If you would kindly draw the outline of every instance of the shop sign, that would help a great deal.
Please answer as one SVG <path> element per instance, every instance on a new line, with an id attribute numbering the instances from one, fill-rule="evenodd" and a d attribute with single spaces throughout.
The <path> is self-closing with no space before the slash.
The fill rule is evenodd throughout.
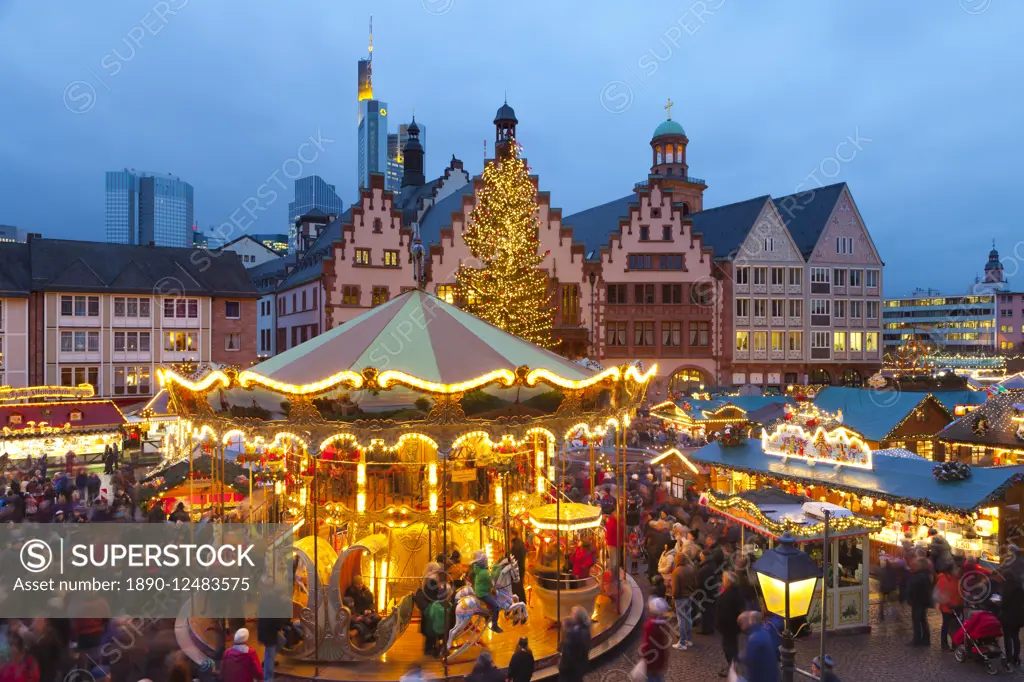
<path id="1" fill-rule="evenodd" d="M 851 432 L 841 427 L 829 432 L 820 427 L 811 433 L 796 425 L 784 424 L 780 426 L 770 436 L 766 431 L 762 435 L 762 451 L 768 455 L 802 460 L 813 464 L 819 462 L 828 465 L 837 465 L 865 469 L 872 469 L 872 457 L 870 448 L 857 436 L 850 436 Z"/>

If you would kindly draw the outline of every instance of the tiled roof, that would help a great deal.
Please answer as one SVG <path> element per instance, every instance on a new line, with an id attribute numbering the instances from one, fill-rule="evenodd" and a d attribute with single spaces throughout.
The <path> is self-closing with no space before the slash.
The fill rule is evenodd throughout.
<path id="1" fill-rule="evenodd" d="M 351 205 L 340 217 L 327 224 L 319 236 L 298 261 L 296 268 L 282 283 L 279 288 L 283 290 L 292 288 L 315 280 L 322 275 L 322 261 L 329 254 L 334 242 L 342 239 L 342 225 L 351 221 Z"/>
<path id="2" fill-rule="evenodd" d="M 813 251 L 841 194 L 846 187 L 846 183 L 835 184 L 773 199 L 776 206 L 792 237 L 806 259 Z"/>
<path id="3" fill-rule="evenodd" d="M 879 391 L 867 389 L 840 387 L 826 387 L 819 392 L 814 400 L 815 407 L 832 413 L 842 409 L 843 425 L 873 441 L 879 441 L 885 438 L 902 420 L 931 395 L 923 392 L 897 391 Z"/>
<path id="4" fill-rule="evenodd" d="M 587 253 L 596 252 L 610 244 L 609 238 L 611 234 L 618 232 L 620 219 L 628 218 L 630 213 L 630 205 L 638 203 L 636 194 L 632 193 L 618 199 L 563 217 L 562 222 L 563 227 L 571 227 L 573 231 L 573 237 L 575 241 L 584 243 Z"/>
<path id="5" fill-rule="evenodd" d="M 0 288 L 12 283 L 24 286 L 26 275 L 30 276 L 26 290 L 71 292 L 168 293 L 178 292 L 193 295 L 256 297 L 257 293 L 238 255 L 233 252 L 209 252 L 204 249 L 138 246 L 109 243 L 35 238 L 24 244 L 0 242 Z"/>
<path id="6" fill-rule="evenodd" d="M 31 287 L 31 280 L 29 247 L 27 243 L 4 242 L 0 248 L 0 296 L 7 297 L 27 297 Z"/>
<path id="7" fill-rule="evenodd" d="M 981 406 L 950 424 L 938 434 L 939 438 L 950 441 L 974 443 L 981 445 L 1008 447 L 1018 449 L 1024 446 L 1024 442 L 1015 435 L 1021 422 L 1013 421 L 1017 413 L 1016 405 L 1024 404 L 1024 390 L 1019 389 L 993 395 Z M 980 418 L 987 422 L 987 429 L 981 430 L 977 425 Z"/>
<path id="8" fill-rule="evenodd" d="M 419 186 L 408 186 L 402 187 L 399 193 L 395 196 L 394 207 L 402 212 L 402 225 L 407 227 L 416 220 L 417 214 L 423 199 L 432 195 L 442 183 L 443 177 L 431 181 Z"/>
<path id="9" fill-rule="evenodd" d="M 276 258 L 257 265 L 247 269 L 254 285 L 261 294 L 267 294 L 273 292 L 279 283 L 284 280 L 287 266 L 295 263 L 295 255 L 289 255 Z"/>
<path id="10" fill-rule="evenodd" d="M 10 428 L 15 436 L 19 430 L 27 428 L 29 422 L 46 422 L 47 426 L 60 428 L 69 423 L 74 431 L 108 430 L 119 428 L 126 423 L 125 417 L 117 406 L 112 401 L 69 401 L 30 405 L 0 405 L 0 426 Z M 80 420 L 71 421 L 71 412 L 77 410 L 80 414 Z M 14 413 L 21 416 L 21 424 L 12 422 L 11 417 Z"/>
<path id="11" fill-rule="evenodd" d="M 771 198 L 766 195 L 744 201 L 713 208 L 694 213 L 688 216 L 693 222 L 693 230 L 702 236 L 703 245 L 712 249 L 714 257 L 718 259 L 729 259 L 736 255 L 740 247 L 755 224 L 765 205 Z"/>
<path id="12" fill-rule="evenodd" d="M 473 193 L 473 183 L 471 182 L 457 190 L 452 194 L 439 201 L 429 208 L 420 222 L 420 238 L 424 245 L 439 243 L 441 230 L 452 226 L 451 215 L 453 211 L 462 211 L 462 198 Z"/>

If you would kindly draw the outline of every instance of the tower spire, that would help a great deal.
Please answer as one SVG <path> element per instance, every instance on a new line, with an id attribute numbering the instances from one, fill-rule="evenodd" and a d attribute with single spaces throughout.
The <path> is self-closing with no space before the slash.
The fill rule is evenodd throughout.
<path id="1" fill-rule="evenodd" d="M 372 17 L 371 13 L 369 20 L 369 45 L 368 43 L 369 60 L 372 61 L 373 51 L 373 40 Z"/>

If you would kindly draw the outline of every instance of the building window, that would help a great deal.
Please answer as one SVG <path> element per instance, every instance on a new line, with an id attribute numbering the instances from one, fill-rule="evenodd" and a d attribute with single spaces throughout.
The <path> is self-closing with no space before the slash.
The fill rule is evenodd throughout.
<path id="1" fill-rule="evenodd" d="M 662 322 L 662 346 L 667 347 L 677 347 L 681 346 L 682 322 Z"/>
<path id="2" fill-rule="evenodd" d="M 124 367 L 114 367 L 113 394 L 118 395 L 144 395 L 150 393 L 150 372 L 148 367 L 142 366 L 128 366 Z"/>
<path id="3" fill-rule="evenodd" d="M 746 331 L 736 331 L 736 344 L 735 349 L 742 352 L 749 351 L 750 336 L 750 332 Z"/>
<path id="4" fill-rule="evenodd" d="M 765 285 L 767 282 L 767 268 L 763 267 L 754 267 L 753 270 L 753 285 Z"/>
<path id="5" fill-rule="evenodd" d="M 655 304 L 655 285 L 651 284 L 636 284 L 634 287 L 634 303 L 639 304 Z"/>
<path id="6" fill-rule="evenodd" d="M 197 336 L 190 332 L 172 332 L 164 332 L 164 351 L 169 352 L 193 352 L 197 350 Z"/>
<path id="7" fill-rule="evenodd" d="M 606 345 L 614 347 L 623 347 L 627 346 L 626 327 L 626 322 L 609 322 L 606 328 Z"/>
<path id="8" fill-rule="evenodd" d="M 753 334 L 753 351 L 765 351 L 767 342 L 767 333 L 763 331 L 755 331 Z"/>
<path id="9" fill-rule="evenodd" d="M 355 259 L 354 263 L 357 265 L 370 265 L 371 261 L 370 254 L 370 249 L 366 248 L 355 248 Z"/>
<path id="10" fill-rule="evenodd" d="M 784 332 L 778 331 L 773 331 L 771 334 L 771 350 L 774 352 L 779 352 L 784 351 Z"/>
<path id="11" fill-rule="evenodd" d="M 150 352 L 150 332 L 140 332 L 130 331 L 128 332 L 116 331 L 113 336 L 114 352 Z"/>
<path id="12" fill-rule="evenodd" d="M 240 319 L 240 302 L 236 301 L 225 301 L 225 317 L 228 319 Z"/>
<path id="13" fill-rule="evenodd" d="M 451 304 L 455 304 L 455 289 L 454 285 L 448 284 L 441 285 L 437 285 L 436 290 L 436 295 L 447 303 Z"/>
<path id="14" fill-rule="evenodd" d="M 711 306 L 714 296 L 714 285 L 709 282 L 697 282 L 690 285 L 690 305 Z"/>
<path id="15" fill-rule="evenodd" d="M 802 300 L 789 300 L 788 304 L 789 310 L 789 317 L 798 319 L 802 317 Z"/>
<path id="16" fill-rule="evenodd" d="M 750 305 L 750 299 L 736 299 L 736 313 L 737 317 L 745 318 L 749 317 Z"/>
<path id="17" fill-rule="evenodd" d="M 753 299 L 753 313 L 754 317 L 758 317 L 762 318 L 767 316 L 767 299 Z"/>
<path id="18" fill-rule="evenodd" d="M 399 267 L 399 252 L 396 250 L 384 250 L 384 267 L 392 267 L 396 268 Z"/>
<path id="19" fill-rule="evenodd" d="M 802 340 L 803 332 L 799 331 L 788 332 L 788 349 L 794 352 L 798 352 L 802 351 Z"/>
<path id="20" fill-rule="evenodd" d="M 667 254 L 659 256 L 659 268 L 662 270 L 683 270 L 683 258 L 682 254 Z"/>
<path id="21" fill-rule="evenodd" d="M 849 285 L 852 287 L 861 287 L 863 282 L 863 270 L 855 269 L 850 269 L 849 272 Z"/>
<path id="22" fill-rule="evenodd" d="M 709 322 L 703 321 L 691 321 L 689 324 L 689 345 L 692 347 L 706 347 L 710 345 L 710 329 Z"/>
<path id="23" fill-rule="evenodd" d="M 771 316 L 774 318 L 779 318 L 784 317 L 785 313 L 785 301 L 782 299 L 771 299 Z"/>
<path id="24" fill-rule="evenodd" d="M 653 205 L 650 209 L 650 217 L 653 219 L 659 219 L 661 216 L 660 207 L 653 207 Z"/>
<path id="25" fill-rule="evenodd" d="M 632 270 L 651 269 L 652 267 L 652 259 L 650 255 L 645 255 L 631 254 L 628 258 L 628 269 Z"/>
<path id="26" fill-rule="evenodd" d="M 383 232 L 382 224 L 382 220 L 379 218 L 375 218 L 373 221 L 373 232 L 378 234 Z"/>
<path id="27" fill-rule="evenodd" d="M 833 332 L 833 346 L 834 350 L 842 352 L 846 350 L 846 332 Z"/>
<path id="28" fill-rule="evenodd" d="M 833 284 L 836 286 L 840 286 L 845 287 L 847 278 L 847 270 L 843 269 L 834 269 L 833 272 Z"/>
<path id="29" fill-rule="evenodd" d="M 654 321 L 636 321 L 634 324 L 634 346 L 641 347 L 639 346 L 649 347 L 655 345 Z"/>
<path id="30" fill-rule="evenodd" d="M 61 296 L 61 316 L 88 317 L 99 317 L 99 296 Z"/>
<path id="31" fill-rule="evenodd" d="M 738 285 L 745 285 L 749 284 L 749 267 L 738 267 L 735 271 L 735 283 Z"/>
<path id="32" fill-rule="evenodd" d="M 662 227 L 662 237 L 663 241 L 672 241 L 672 227 L 667 225 Z"/>
<path id="33" fill-rule="evenodd" d="M 878 350 L 878 332 L 865 332 L 865 350 L 869 352 L 876 351 Z"/>
<path id="34" fill-rule="evenodd" d="M 849 350 L 855 352 L 861 352 L 863 349 L 863 334 L 860 332 L 849 332 Z"/>
<path id="35" fill-rule="evenodd" d="M 811 316 L 826 316 L 830 315 L 831 305 L 831 299 L 812 299 L 811 304 Z"/>
<path id="36" fill-rule="evenodd" d="M 301 310 L 307 310 L 307 292 L 304 288 L 301 292 Z"/>
<path id="37" fill-rule="evenodd" d="M 639 231 L 639 241 L 644 242 L 649 241 L 649 226 L 640 226 Z"/>
<path id="38" fill-rule="evenodd" d="M 771 267 L 771 284 L 780 286 L 785 284 L 785 276 L 786 268 L 782 267 Z"/>
<path id="39" fill-rule="evenodd" d="M 852 255 L 854 252 L 854 241 L 852 237 L 836 237 L 836 253 L 842 255 Z"/>
<path id="40" fill-rule="evenodd" d="M 389 300 L 389 287 L 383 287 L 375 286 L 372 290 L 372 306 L 376 306 L 385 303 Z"/>
<path id="41" fill-rule="evenodd" d="M 879 301 L 867 301 L 866 303 L 867 319 L 878 319 Z"/>
<path id="42" fill-rule="evenodd" d="M 359 287 L 354 285 L 344 285 L 342 288 L 342 301 L 343 305 L 355 306 L 359 305 Z"/>
<path id="43" fill-rule="evenodd" d="M 682 304 L 682 284 L 662 284 L 662 304 Z"/>
<path id="44" fill-rule="evenodd" d="M 115 297 L 113 300 L 114 317 L 121 318 L 127 317 L 134 318 L 146 318 L 150 317 L 150 298 L 124 297 Z"/>
<path id="45" fill-rule="evenodd" d="M 866 270 L 866 286 L 869 288 L 877 288 L 878 286 L 879 270 Z"/>
<path id="46" fill-rule="evenodd" d="M 829 268 L 824 268 L 816 267 L 811 269 L 811 284 L 828 284 L 831 279 L 831 273 Z"/>
<path id="47" fill-rule="evenodd" d="M 99 367 L 83 367 L 61 366 L 61 386 L 77 386 L 83 384 L 88 384 L 92 386 L 96 394 L 100 394 L 99 380 Z"/>
<path id="48" fill-rule="evenodd" d="M 164 300 L 164 318 L 173 319 L 194 319 L 198 318 L 198 299 L 168 298 Z"/>
<path id="49" fill-rule="evenodd" d="M 239 351 L 241 344 L 241 333 L 236 332 L 233 332 L 225 334 L 225 351 Z"/>
<path id="50" fill-rule="evenodd" d="M 789 284 L 793 286 L 802 286 L 802 268 L 789 268 Z"/>
<path id="51" fill-rule="evenodd" d="M 849 303 L 849 315 L 851 319 L 860 319 L 862 316 L 862 312 L 863 302 L 858 300 L 850 300 Z"/>
<path id="52" fill-rule="evenodd" d="M 834 311 L 833 316 L 837 319 L 845 319 L 846 315 L 846 300 L 834 300 Z"/>
<path id="53" fill-rule="evenodd" d="M 575 284 L 562 285 L 562 318 L 563 324 L 578 324 L 579 318 L 579 287 Z"/>
<path id="54" fill-rule="evenodd" d="M 607 302 L 610 304 L 627 304 L 626 288 L 626 284 L 609 284 L 607 287 Z"/>
<path id="55" fill-rule="evenodd" d="M 774 237 L 766 237 L 764 240 L 764 252 L 774 252 Z"/>
<path id="56" fill-rule="evenodd" d="M 830 332 L 811 332 L 812 339 L 811 348 L 814 349 L 820 349 L 822 348 L 827 349 L 831 347 Z"/>

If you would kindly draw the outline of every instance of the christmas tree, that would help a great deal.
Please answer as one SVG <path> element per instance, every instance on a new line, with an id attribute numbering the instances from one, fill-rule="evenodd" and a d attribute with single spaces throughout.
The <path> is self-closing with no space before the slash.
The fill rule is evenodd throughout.
<path id="1" fill-rule="evenodd" d="M 538 267 L 548 252 L 539 252 L 537 191 L 517 145 L 513 143 L 502 149 L 498 160 L 487 164 L 483 174 L 483 186 L 468 220 L 464 238 L 479 267 L 463 264 L 457 273 L 456 292 L 467 311 L 506 331 L 543 347 L 552 347 L 551 329 L 553 322 L 553 312 L 549 302 L 546 274 Z"/>

